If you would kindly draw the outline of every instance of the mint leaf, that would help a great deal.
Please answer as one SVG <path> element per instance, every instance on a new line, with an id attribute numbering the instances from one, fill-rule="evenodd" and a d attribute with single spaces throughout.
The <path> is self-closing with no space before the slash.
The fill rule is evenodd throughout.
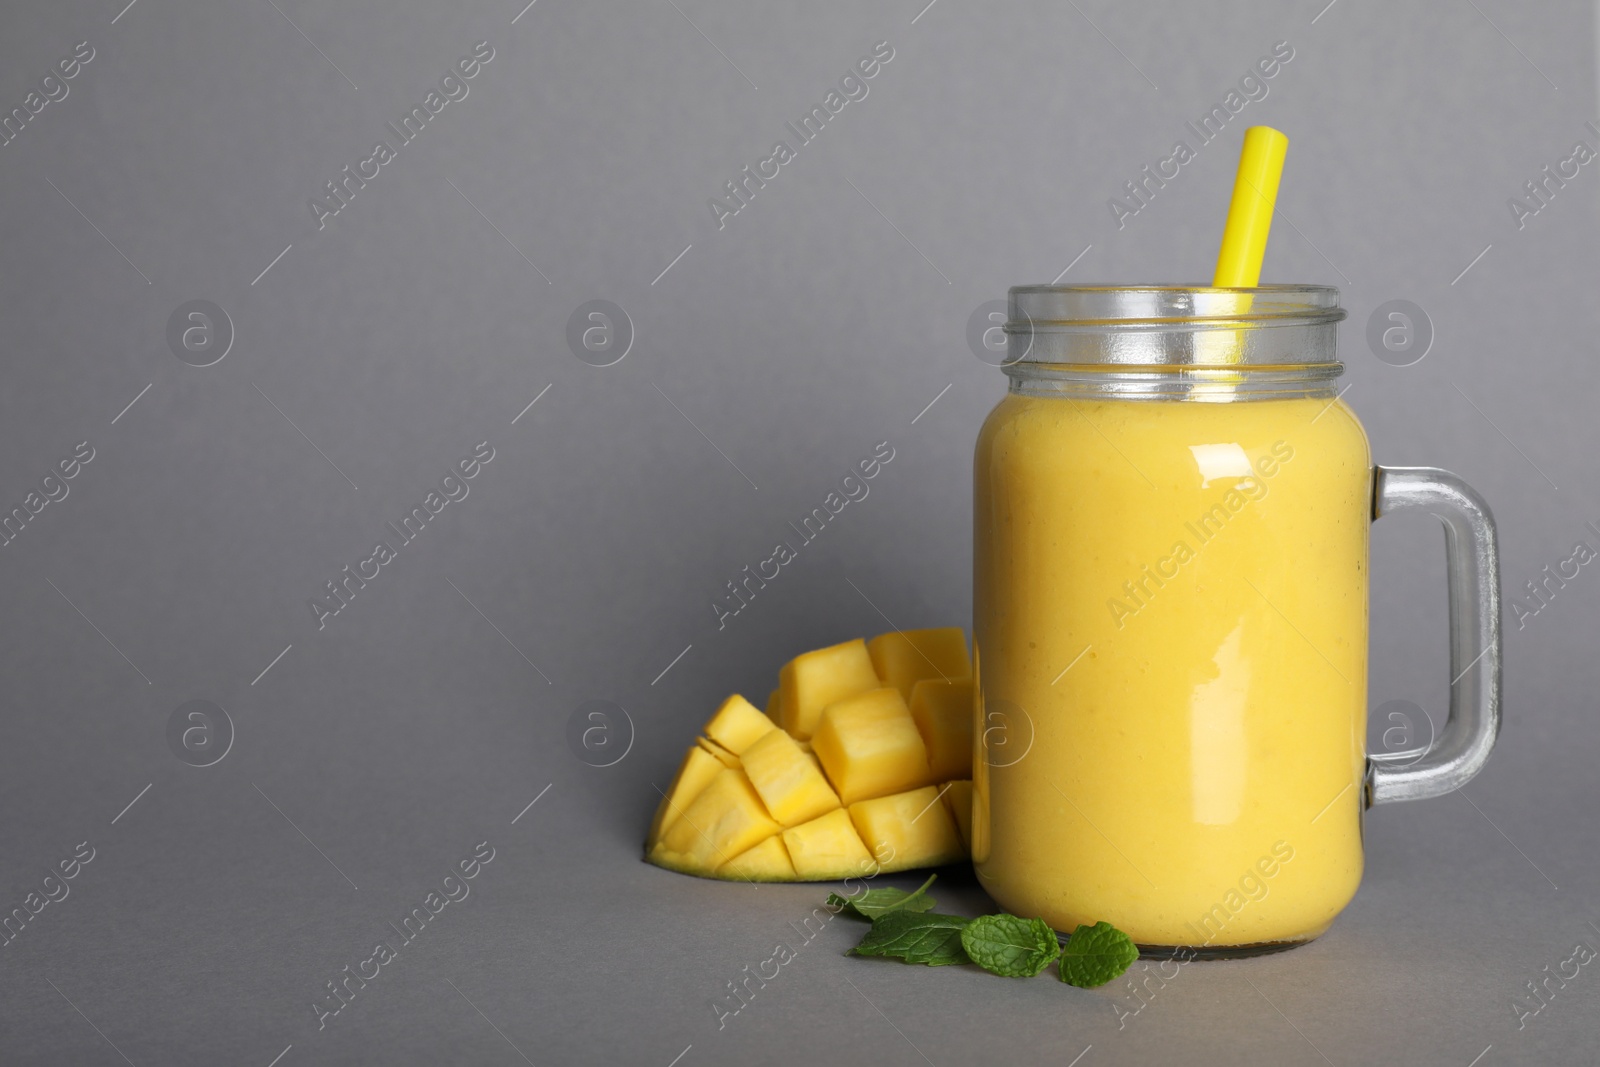
<path id="1" fill-rule="evenodd" d="M 1103 985 L 1122 975 L 1138 957 L 1138 950 L 1128 935 L 1106 922 L 1100 921 L 1091 926 L 1079 924 L 1062 951 L 1059 963 L 1059 977 L 1062 982 L 1082 988 L 1091 988 Z"/>
<path id="2" fill-rule="evenodd" d="M 925 893 L 937 876 L 931 874 L 921 887 L 909 893 L 901 889 L 890 887 L 868 890 L 858 896 L 848 898 L 835 894 L 830 894 L 825 902 L 828 906 L 860 918 L 873 920 L 884 914 L 896 911 L 927 912 L 933 908 L 936 900 Z"/>
<path id="3" fill-rule="evenodd" d="M 904 962 L 937 966 L 968 963 L 969 959 L 963 948 L 962 930 L 970 923 L 968 919 L 959 916 L 896 910 L 874 919 L 872 927 L 850 954 L 896 958 Z"/>
<path id="4" fill-rule="evenodd" d="M 999 975 L 1011 977 L 1029 977 L 1037 974 L 1059 955 L 1061 949 L 1053 929 L 1041 919 L 1025 919 L 1003 913 L 978 917 L 961 931 L 962 945 L 968 956 L 986 970 Z"/>

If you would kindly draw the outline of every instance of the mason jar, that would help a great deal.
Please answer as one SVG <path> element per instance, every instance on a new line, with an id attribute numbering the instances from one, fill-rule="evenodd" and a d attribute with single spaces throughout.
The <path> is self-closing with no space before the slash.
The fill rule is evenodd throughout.
<path id="1" fill-rule="evenodd" d="M 1458 477 L 1436 468 L 1374 468 L 1364 428 L 1337 392 L 1336 324 L 1344 317 L 1335 288 L 1297 284 L 1238 289 L 1163 286 L 1020 286 L 1010 291 L 1005 370 L 1010 388 L 980 430 L 975 457 L 974 654 L 978 681 L 972 855 L 983 886 L 1003 908 L 1070 932 L 1079 924 L 1110 920 L 1146 949 L 1240 956 L 1315 939 L 1351 899 L 1363 874 L 1362 813 L 1371 804 L 1436 795 L 1461 786 L 1485 764 L 1499 727 L 1500 634 L 1495 530 L 1488 505 Z M 1382 514 L 1406 508 L 1425 508 L 1444 521 L 1450 618 L 1449 719 L 1424 751 L 1367 753 L 1369 524 Z"/>

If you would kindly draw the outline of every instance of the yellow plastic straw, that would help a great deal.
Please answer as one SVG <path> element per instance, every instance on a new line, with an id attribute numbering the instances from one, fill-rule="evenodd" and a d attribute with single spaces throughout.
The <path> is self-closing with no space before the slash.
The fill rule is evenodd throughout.
<path id="1" fill-rule="evenodd" d="M 1289 139 L 1281 132 L 1271 127 L 1255 126 L 1245 132 L 1236 179 L 1213 282 L 1214 287 L 1255 287 L 1258 283 Z"/>
<path id="2" fill-rule="evenodd" d="M 1212 286 L 1219 288 L 1254 288 L 1258 284 L 1288 142 L 1283 132 L 1259 125 L 1245 131 L 1235 184 Z M 1207 364 L 1240 364 L 1245 360 L 1246 334 L 1243 330 L 1204 331 L 1195 337 L 1196 361 Z M 1217 314 L 1226 306 L 1236 317 L 1250 314 L 1254 294 L 1242 293 L 1212 305 Z M 1220 401 L 1232 398 L 1233 392 L 1224 380 L 1216 382 L 1223 387 L 1207 398 Z"/>

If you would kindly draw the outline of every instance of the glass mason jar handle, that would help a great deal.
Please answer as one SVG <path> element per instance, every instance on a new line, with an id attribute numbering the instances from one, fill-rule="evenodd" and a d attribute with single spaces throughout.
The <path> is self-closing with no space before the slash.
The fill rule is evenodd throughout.
<path id="1" fill-rule="evenodd" d="M 1501 657 L 1498 550 L 1495 525 L 1487 502 L 1455 474 L 1436 468 L 1380 468 L 1375 468 L 1374 519 L 1402 509 L 1427 509 L 1444 525 L 1447 569 L 1451 685 L 1447 723 L 1419 758 L 1417 751 L 1369 754 L 1366 805 L 1431 797 L 1455 790 L 1472 778 L 1484 765 L 1500 731 Z"/>

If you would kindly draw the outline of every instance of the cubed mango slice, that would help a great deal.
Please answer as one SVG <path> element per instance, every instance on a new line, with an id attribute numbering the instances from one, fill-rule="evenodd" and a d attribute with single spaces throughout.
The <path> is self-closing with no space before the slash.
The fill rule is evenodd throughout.
<path id="1" fill-rule="evenodd" d="M 911 715 L 924 742 L 933 779 L 939 781 L 970 779 L 972 772 L 974 725 L 973 681 L 969 678 L 950 682 L 934 679 L 919 680 L 913 688 L 910 703 Z"/>
<path id="2" fill-rule="evenodd" d="M 800 655 L 780 669 L 780 725 L 798 739 L 811 739 L 823 709 L 839 699 L 876 688 L 881 684 L 864 642 L 858 639 Z"/>
<path id="3" fill-rule="evenodd" d="M 715 872 L 716 877 L 734 880 L 764 882 L 796 880 L 797 875 L 781 836 L 771 836 L 718 867 Z"/>
<path id="4" fill-rule="evenodd" d="M 776 729 L 775 724 L 762 712 L 740 695 L 734 694 L 726 699 L 704 728 L 704 734 L 734 755 L 741 755 L 749 746 L 763 735 Z"/>
<path id="5" fill-rule="evenodd" d="M 949 781 L 942 797 L 951 814 L 963 845 L 970 853 L 971 845 L 971 829 L 973 814 L 973 797 L 972 782 L 968 780 Z"/>
<path id="6" fill-rule="evenodd" d="M 782 832 L 782 837 L 798 878 L 802 880 L 828 880 L 870 873 L 875 869 L 873 857 L 868 851 L 845 809 L 839 808 L 819 818 Z"/>
<path id="7" fill-rule="evenodd" d="M 931 779 L 925 744 L 898 689 L 880 688 L 833 702 L 822 712 L 812 746 L 829 778 L 845 805 L 923 785 Z"/>
<path id="8" fill-rule="evenodd" d="M 949 811 L 941 801 L 939 787 L 928 786 L 921 788 L 852 804 L 848 809 L 851 820 L 866 846 L 883 859 L 884 865 L 898 869 L 941 865 L 965 859 L 967 854 Z"/>
<path id="9" fill-rule="evenodd" d="M 803 751 L 787 733 L 774 728 L 745 750 L 742 756 L 743 768 L 770 815 L 782 825 L 788 827 L 807 822 L 841 806 L 840 801 L 813 756 Z"/>
<path id="10" fill-rule="evenodd" d="M 906 700 L 910 701 L 915 683 L 924 679 L 955 681 L 971 679 L 972 671 L 964 631 L 958 627 L 890 632 L 880 635 L 868 643 L 868 651 L 876 672 L 884 684 L 898 688 Z"/>
<path id="11" fill-rule="evenodd" d="M 984 763 L 973 764 L 972 670 L 960 630 L 897 631 L 866 642 L 855 640 L 805 654 L 785 665 L 764 712 L 736 694 L 722 703 L 688 752 L 657 808 L 646 842 L 646 859 L 655 864 L 690 875 L 736 881 L 830 880 L 946 863 L 987 850 L 987 823 L 981 815 Z"/>
<path id="12" fill-rule="evenodd" d="M 770 817 L 742 769 L 734 767 L 721 770 L 664 833 L 660 841 L 663 848 L 699 868 L 711 870 L 779 831 L 779 825 Z"/>

